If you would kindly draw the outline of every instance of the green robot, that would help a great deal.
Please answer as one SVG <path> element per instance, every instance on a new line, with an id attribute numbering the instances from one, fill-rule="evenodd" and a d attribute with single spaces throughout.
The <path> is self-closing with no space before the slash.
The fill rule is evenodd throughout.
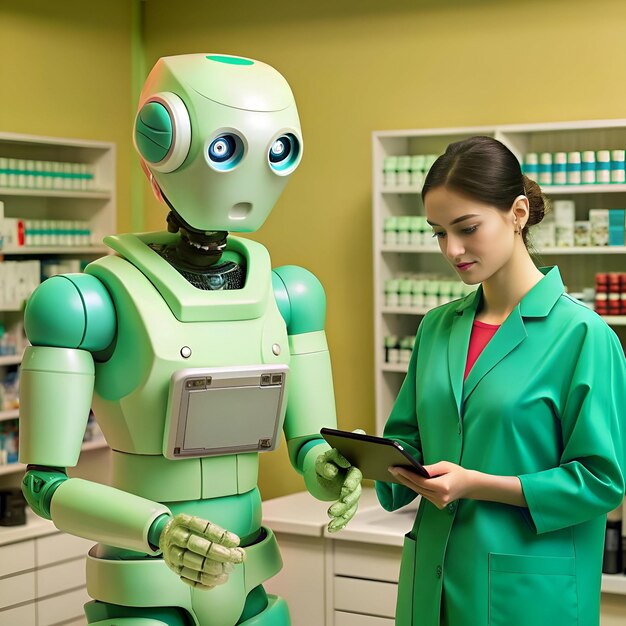
<path id="1" fill-rule="evenodd" d="M 91 263 L 84 272 L 47 279 L 31 296 L 24 316 L 30 346 L 24 356 L 21 375 L 20 460 L 28 465 L 22 488 L 32 509 L 63 531 L 97 541 L 87 558 L 87 587 L 93 601 L 84 606 L 89 624 L 101 626 L 235 626 L 282 626 L 290 623 L 286 602 L 265 592 L 262 584 L 282 568 L 275 535 L 261 524 L 261 499 L 257 486 L 258 452 L 274 450 L 284 429 L 291 462 L 314 497 L 331 502 L 329 530 L 340 530 L 354 514 L 360 494 L 360 474 L 321 439 L 319 429 L 336 423 L 330 362 L 324 330 L 325 296 L 319 281 L 302 267 L 286 266 L 272 270 L 267 249 L 248 238 L 228 237 L 229 232 L 253 232 L 262 225 L 303 155 L 300 125 L 292 92 L 283 77 L 267 64 L 232 56 L 198 54 L 161 58 L 148 77 L 141 95 L 134 131 L 135 145 L 156 195 L 169 207 L 168 232 L 118 235 L 104 240 L 116 253 Z M 113 487 L 66 476 L 66 468 L 76 465 L 91 405 L 112 451 Z"/>

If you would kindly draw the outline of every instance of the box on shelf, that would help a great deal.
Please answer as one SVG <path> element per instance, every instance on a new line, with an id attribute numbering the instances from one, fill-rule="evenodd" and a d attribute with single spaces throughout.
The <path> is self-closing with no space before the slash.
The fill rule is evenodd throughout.
<path id="1" fill-rule="evenodd" d="M 621 246 L 625 245 L 625 232 L 626 210 L 622 209 L 609 209 L 608 230 L 608 245 L 613 246 Z"/>
<path id="2" fill-rule="evenodd" d="M 609 209 L 589 209 L 589 216 L 591 235 L 591 243 L 595 246 L 604 246 L 608 245 L 609 233 L 608 234 L 609 220 Z"/>

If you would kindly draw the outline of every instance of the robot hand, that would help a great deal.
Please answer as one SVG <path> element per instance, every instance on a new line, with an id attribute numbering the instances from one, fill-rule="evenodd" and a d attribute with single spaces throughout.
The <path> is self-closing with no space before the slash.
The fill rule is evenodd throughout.
<path id="1" fill-rule="evenodd" d="M 315 467 L 319 481 L 337 492 L 338 501 L 333 504 L 328 510 L 328 514 L 331 519 L 328 525 L 328 532 L 336 532 L 344 528 L 356 513 L 361 493 L 361 487 L 362 473 L 358 468 L 353 466 L 334 448 L 317 457 Z M 363 430 L 352 431 L 365 434 Z"/>
<path id="2" fill-rule="evenodd" d="M 245 549 L 239 547 L 239 537 L 203 519 L 184 514 L 178 514 L 167 523 L 159 539 L 159 546 L 162 551 L 164 560 L 169 567 L 178 574 L 184 582 L 199 589 L 209 589 L 226 582 L 235 565 L 243 562 L 246 557 Z"/>

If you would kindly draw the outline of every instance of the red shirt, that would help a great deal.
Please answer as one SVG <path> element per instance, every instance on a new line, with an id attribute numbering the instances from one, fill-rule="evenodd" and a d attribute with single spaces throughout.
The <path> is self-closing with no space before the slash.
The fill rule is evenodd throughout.
<path id="1" fill-rule="evenodd" d="M 476 319 L 473 324 L 469 345 L 465 371 L 464 380 L 466 379 L 472 367 L 480 354 L 496 332 L 500 326 L 498 325 L 487 324 Z"/>

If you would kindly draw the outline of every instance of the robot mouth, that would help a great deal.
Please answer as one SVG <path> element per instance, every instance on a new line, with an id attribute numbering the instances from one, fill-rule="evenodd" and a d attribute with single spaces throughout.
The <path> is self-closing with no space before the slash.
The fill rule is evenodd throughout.
<path id="1" fill-rule="evenodd" d="M 249 215 L 252 210 L 252 203 L 246 202 L 241 202 L 232 206 L 229 213 L 229 218 L 233 220 L 243 220 Z"/>

